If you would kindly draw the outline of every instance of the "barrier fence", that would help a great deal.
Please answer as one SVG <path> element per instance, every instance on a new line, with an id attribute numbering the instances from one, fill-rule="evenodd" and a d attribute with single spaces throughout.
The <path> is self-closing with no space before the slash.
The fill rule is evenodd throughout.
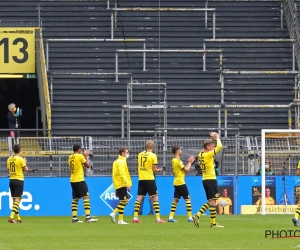
<path id="1" fill-rule="evenodd" d="M 164 168 L 163 175 L 173 175 L 171 161 L 173 157 L 172 150 L 173 145 L 182 147 L 182 159 L 185 165 L 189 156 L 193 155 L 197 156 L 202 149 L 204 141 L 209 137 L 169 137 L 165 135 L 160 137 L 126 138 L 92 137 L 88 136 L 82 137 L 20 137 L 15 141 L 22 146 L 22 155 L 27 158 L 29 170 L 26 176 L 56 176 L 61 177 L 70 175 L 69 168 L 67 162 L 69 155 L 73 153 L 72 149 L 74 144 L 80 144 L 82 148 L 90 150 L 90 158 L 92 169 L 86 172 L 86 176 L 101 176 L 106 175 L 110 176 L 112 172 L 112 163 L 117 158 L 119 148 L 125 146 L 129 148 L 130 152 L 130 157 L 127 161 L 131 175 L 137 175 L 137 157 L 139 153 L 145 149 L 145 141 L 152 139 L 155 143 L 155 147 L 154 151 L 158 157 L 158 167 Z M 222 151 L 215 157 L 219 164 L 219 168 L 221 175 L 255 175 L 260 167 L 260 137 L 242 137 L 237 135 L 233 137 L 227 137 L 221 138 L 223 146 Z M 297 138 L 289 141 L 275 138 L 275 139 L 266 140 L 266 151 L 269 155 L 273 155 L 274 148 L 281 151 L 281 158 L 272 157 L 275 174 L 279 176 L 282 172 L 283 157 L 287 154 L 292 147 L 293 151 L 293 155 L 289 155 L 289 170 L 286 174 L 291 175 L 295 174 L 299 158 L 295 152 L 299 146 Z M 14 143 L 14 139 L 10 137 L 0 137 L 0 176 L 7 176 L 6 161 L 9 156 L 12 155 L 12 147 Z M 198 163 L 194 162 L 188 175 L 200 175 Z"/>

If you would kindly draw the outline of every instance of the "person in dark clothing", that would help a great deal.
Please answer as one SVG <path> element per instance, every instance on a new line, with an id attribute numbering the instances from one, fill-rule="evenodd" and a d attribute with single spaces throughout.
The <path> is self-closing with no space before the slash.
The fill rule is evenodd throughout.
<path id="1" fill-rule="evenodd" d="M 20 117 L 21 112 L 14 113 L 17 111 L 16 106 L 14 103 L 12 103 L 8 105 L 8 109 L 9 111 L 7 115 L 8 124 L 8 128 L 10 129 L 21 128 Z M 16 131 L 12 130 L 10 132 L 10 137 L 16 138 L 15 137 L 15 132 Z M 18 135 L 19 137 L 19 132 Z"/>

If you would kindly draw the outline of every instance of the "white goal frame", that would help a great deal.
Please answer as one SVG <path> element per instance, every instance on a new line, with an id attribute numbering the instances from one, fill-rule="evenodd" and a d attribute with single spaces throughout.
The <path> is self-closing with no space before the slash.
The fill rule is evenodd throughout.
<path id="1" fill-rule="evenodd" d="M 294 129 L 262 129 L 261 132 L 261 168 L 263 163 L 264 165 L 266 158 L 265 153 L 265 135 L 269 133 L 299 133 L 300 135 L 300 130 Z M 266 186 L 265 171 L 261 171 L 261 195 L 261 205 L 262 207 L 261 214 L 264 215 L 266 214 L 266 209 L 265 191 Z"/>

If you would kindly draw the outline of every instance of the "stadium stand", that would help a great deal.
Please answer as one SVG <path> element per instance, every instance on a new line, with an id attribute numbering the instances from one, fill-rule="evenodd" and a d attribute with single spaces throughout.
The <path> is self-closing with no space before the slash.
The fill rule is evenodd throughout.
<path id="1" fill-rule="evenodd" d="M 52 120 L 53 126 L 53 135 L 76 135 L 121 136 L 121 106 L 126 104 L 126 85 L 130 80 L 130 75 L 119 75 L 120 82 L 115 82 L 115 49 L 142 49 L 142 43 L 127 42 L 121 43 L 89 43 L 79 42 L 61 43 L 49 43 L 49 73 L 53 72 Z M 119 73 L 132 73 L 133 80 L 141 82 L 167 82 L 167 102 L 169 106 L 212 105 L 221 104 L 221 92 L 219 78 L 219 55 L 206 53 L 206 71 L 202 71 L 203 66 L 201 55 L 190 53 L 147 53 L 147 72 L 142 71 L 142 53 L 121 53 L 119 57 Z M 208 29 L 205 29 L 204 12 L 136 12 L 119 11 L 117 26 L 114 32 L 114 38 L 119 39 L 137 38 L 146 39 L 147 49 L 202 49 L 204 39 L 212 38 L 212 13 L 208 13 Z M 91 38 L 110 39 L 111 10 L 105 1 L 40 1 L 44 39 L 67 38 Z M 209 1 L 208 8 L 216 8 L 216 38 L 273 38 L 290 38 L 285 23 L 281 30 L 280 13 L 280 2 L 262 1 Z M 294 75 L 285 74 L 273 75 L 238 75 L 224 75 L 224 103 L 229 104 L 290 104 L 293 99 Z M 292 43 L 212 43 L 206 42 L 206 49 L 223 49 L 223 68 L 230 70 L 268 70 L 277 71 L 292 70 Z M 239 127 L 242 135 L 258 135 L 261 128 L 287 128 L 287 109 L 228 109 L 228 127 Z M 218 127 L 218 109 L 168 108 L 168 127 Z M 0 20 L 37 20 L 37 1 L 2 1 L 3 7 L 0 12 Z M 151 130 L 162 125 L 164 113 L 160 110 L 133 110 L 131 114 L 131 130 L 143 129 Z M 135 104 L 160 104 L 163 100 L 159 89 L 146 90 L 146 96 L 142 89 L 137 91 L 134 100 Z M 206 1 L 161 1 L 161 7 L 204 8 Z M 134 7 L 158 7 L 156 2 L 148 1 L 118 1 L 117 8 Z M 55 72 L 76 72 L 111 73 L 111 75 L 54 75 Z M 180 136 L 196 135 L 194 131 L 181 130 Z M 222 110 L 222 121 L 225 116 Z M 170 131 L 174 135 L 179 133 Z"/>

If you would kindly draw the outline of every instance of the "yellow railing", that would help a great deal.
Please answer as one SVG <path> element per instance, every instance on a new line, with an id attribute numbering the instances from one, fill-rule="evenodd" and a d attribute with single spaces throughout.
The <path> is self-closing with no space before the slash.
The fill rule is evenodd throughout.
<path id="1" fill-rule="evenodd" d="M 39 48 L 40 66 L 42 78 L 43 88 L 44 96 L 44 100 L 46 113 L 46 117 L 48 133 L 48 137 L 52 136 L 51 135 L 51 110 L 50 99 L 48 82 L 46 66 L 44 50 L 42 33 L 42 29 L 40 29 L 39 44 Z"/>

